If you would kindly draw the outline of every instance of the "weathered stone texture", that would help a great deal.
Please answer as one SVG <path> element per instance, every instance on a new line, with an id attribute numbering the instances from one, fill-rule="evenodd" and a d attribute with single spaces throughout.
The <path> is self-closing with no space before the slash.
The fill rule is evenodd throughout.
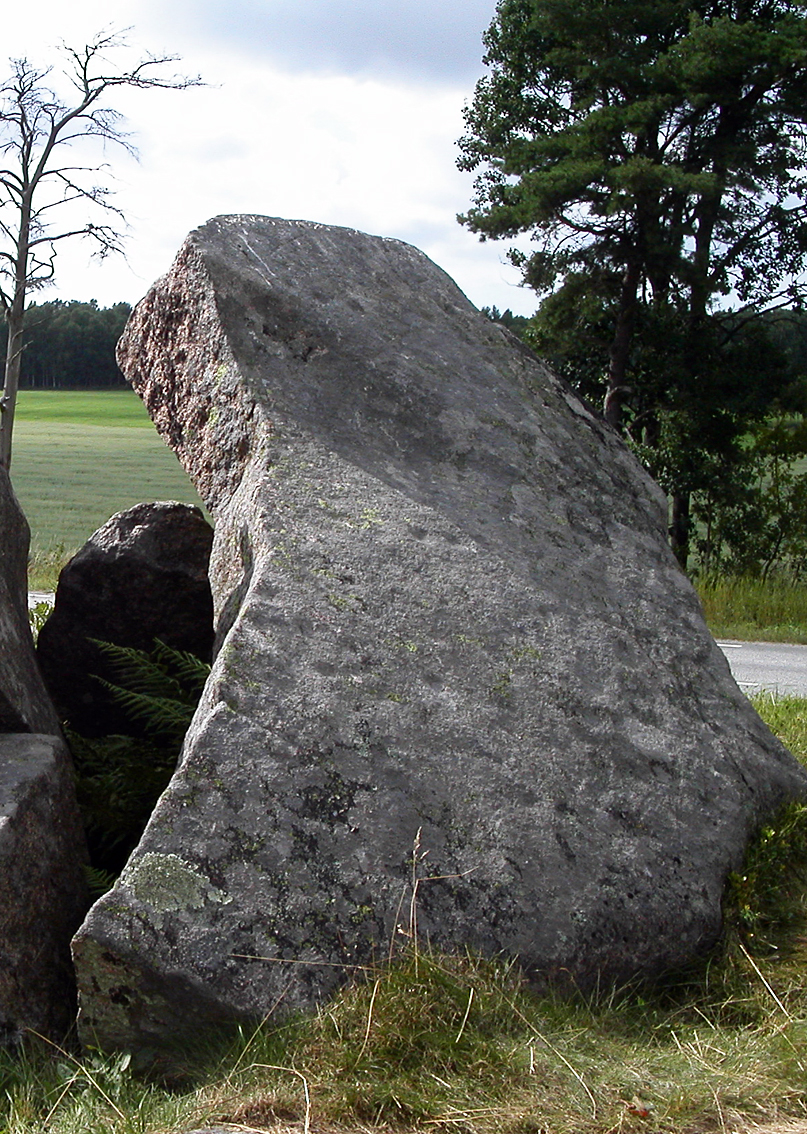
<path id="1" fill-rule="evenodd" d="M 15 1042 L 27 1027 L 61 1039 L 70 1025 L 75 1012 L 75 987 L 68 945 L 89 904 L 82 868 L 87 855 L 75 795 L 70 757 L 60 735 L 58 721 L 37 668 L 27 606 L 27 562 L 30 533 L 5 471 L 0 468 L 0 1046 Z"/>
<path id="2" fill-rule="evenodd" d="M 6 470 L 0 468 L 0 733 L 17 732 L 35 732 L 56 733 L 59 729 L 57 718 L 44 686 L 35 661 L 33 640 L 28 619 L 27 590 L 27 564 L 30 534 L 28 525 L 14 493 Z"/>
<path id="3" fill-rule="evenodd" d="M 111 1047 L 158 1044 L 200 1023 L 309 1006 L 341 980 L 339 968 L 385 950 L 409 907 L 414 842 L 419 839 L 418 932 L 435 945 L 516 953 L 535 978 L 570 976 L 581 985 L 660 971 L 711 945 L 719 932 L 721 891 L 728 871 L 739 864 L 747 836 L 765 813 L 807 787 L 806 775 L 751 710 L 703 622 L 698 600 L 666 547 L 664 499 L 616 437 L 516 340 L 478 314 L 445 275 L 411 246 L 325 226 L 252 217 L 224 217 L 191 234 L 171 271 L 137 307 L 120 347 L 120 363 L 217 516 L 211 571 L 218 630 L 216 662 L 175 777 L 118 885 L 91 912 L 75 942 L 85 1035 Z"/>
<path id="4" fill-rule="evenodd" d="M 172 647 L 209 660 L 213 642 L 212 601 L 207 571 L 213 532 L 199 508 L 176 502 L 142 503 L 115 515 L 96 531 L 60 573 L 54 609 L 38 635 L 37 656 L 47 686 L 61 717 L 82 735 L 93 736 L 130 731 L 137 726 L 96 678 L 117 682 L 119 674 L 94 642 L 102 641 L 149 651 L 157 638 Z"/>
<path id="5" fill-rule="evenodd" d="M 62 1039 L 75 1019 L 75 985 L 70 954 L 70 941 L 89 905 L 82 867 L 87 855 L 78 812 L 68 754 L 61 737 L 31 734 L 1 734 L 0 739 L 0 1045 L 15 1041 L 27 1028 Z"/>

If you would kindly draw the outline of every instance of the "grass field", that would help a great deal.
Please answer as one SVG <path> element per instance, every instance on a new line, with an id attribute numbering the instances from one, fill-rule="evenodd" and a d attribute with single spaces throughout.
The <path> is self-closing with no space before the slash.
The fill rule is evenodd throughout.
<path id="1" fill-rule="evenodd" d="M 105 391 L 21 391 L 19 398 L 13 445 L 12 482 L 32 530 L 32 586 L 52 589 L 54 568 L 82 544 L 110 516 L 141 501 L 174 500 L 197 504 L 202 503 L 176 458 L 158 436 L 141 403 L 132 390 Z"/>

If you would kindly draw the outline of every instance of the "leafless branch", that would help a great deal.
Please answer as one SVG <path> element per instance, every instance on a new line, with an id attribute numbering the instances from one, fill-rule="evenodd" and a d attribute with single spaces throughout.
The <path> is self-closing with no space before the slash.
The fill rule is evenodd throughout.
<path id="1" fill-rule="evenodd" d="M 127 33 L 106 30 L 80 49 L 62 44 L 61 51 L 66 64 L 60 75 L 74 93 L 66 99 L 51 89 L 58 77 L 51 68 L 37 68 L 27 59 L 10 59 L 10 75 L 0 83 L 0 152 L 4 157 L 4 168 L 0 168 L 0 241 L 8 246 L 0 251 L 0 276 L 7 282 L 0 286 L 0 304 L 9 328 L 3 390 L 0 399 L 0 467 L 10 467 L 11 436 L 18 383 L 26 291 L 42 286 L 54 277 L 57 247 L 65 240 L 81 237 L 93 242 L 97 257 L 122 252 L 124 215 L 111 201 L 112 190 L 94 180 L 100 175 L 109 176 L 108 164 L 76 165 L 55 162 L 54 156 L 83 140 L 112 143 L 131 155 L 136 152 L 123 125 L 123 117 L 107 100 L 117 88 L 180 90 L 202 85 L 201 78 L 165 72 L 177 57 L 145 55 L 129 66 L 116 67 L 115 60 L 128 49 Z M 117 223 L 95 223 L 92 219 L 58 228 L 59 207 L 83 205 L 92 213 L 97 209 Z"/>

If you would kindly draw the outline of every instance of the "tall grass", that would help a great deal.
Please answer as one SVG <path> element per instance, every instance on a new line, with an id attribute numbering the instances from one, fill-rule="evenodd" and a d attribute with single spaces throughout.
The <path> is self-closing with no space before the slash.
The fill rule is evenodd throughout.
<path id="1" fill-rule="evenodd" d="M 807 643 L 807 585 L 771 579 L 764 582 L 758 579 L 738 578 L 704 578 L 696 581 L 695 585 L 704 608 L 707 623 L 716 638 Z"/>
<path id="2" fill-rule="evenodd" d="M 762 1120 L 803 1117 L 807 1103 L 807 999 L 803 986 L 804 951 L 777 962 L 736 949 L 730 958 L 658 987 L 623 989 L 598 998 L 533 997 L 517 969 L 502 960 L 441 956 L 409 948 L 395 961 L 354 980 L 312 1018 L 223 1037 L 219 1046 L 192 1046 L 150 1080 L 135 1079 L 126 1060 L 92 1054 L 76 1060 L 36 1042 L 0 1061 L 0 1121 L 8 1134 L 75 1134 L 96 1131 L 174 1133 L 192 1126 L 225 1123 L 253 1131 L 291 1125 L 318 1130 L 403 1129 L 459 1131 L 470 1134 L 604 1134 L 618 1130 L 692 1134 L 696 1131 L 747 1130 Z"/>

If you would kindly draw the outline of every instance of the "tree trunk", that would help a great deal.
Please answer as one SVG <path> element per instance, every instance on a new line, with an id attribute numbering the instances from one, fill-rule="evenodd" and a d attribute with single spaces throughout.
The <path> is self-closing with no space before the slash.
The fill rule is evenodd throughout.
<path id="1" fill-rule="evenodd" d="M 12 303 L 6 312 L 8 334 L 2 396 L 0 400 L 0 467 L 10 471 L 13 428 L 19 384 L 23 343 L 23 332 L 26 292 L 28 283 L 28 266 L 30 231 L 30 187 L 22 203 L 15 269 L 15 285 Z"/>
<path id="2" fill-rule="evenodd" d="M 616 326 L 609 354 L 608 384 L 603 411 L 605 420 L 618 431 L 621 426 L 625 396 L 629 391 L 625 383 L 630 348 L 636 312 L 636 300 L 640 274 L 638 264 L 629 263 L 626 270 L 621 290 Z"/>
<path id="3" fill-rule="evenodd" d="M 688 563 L 690 538 L 690 493 L 675 493 L 672 497 L 672 511 L 670 531 L 670 541 L 672 549 L 682 569 L 686 571 Z"/>
<path id="4" fill-rule="evenodd" d="M 19 381 L 22 349 L 23 327 L 23 318 L 15 313 L 15 303 L 7 317 L 8 331 L 8 342 L 5 366 L 4 385 L 0 405 L 2 412 L 0 419 L 0 467 L 10 470 L 12 444 L 12 437 Z"/>

